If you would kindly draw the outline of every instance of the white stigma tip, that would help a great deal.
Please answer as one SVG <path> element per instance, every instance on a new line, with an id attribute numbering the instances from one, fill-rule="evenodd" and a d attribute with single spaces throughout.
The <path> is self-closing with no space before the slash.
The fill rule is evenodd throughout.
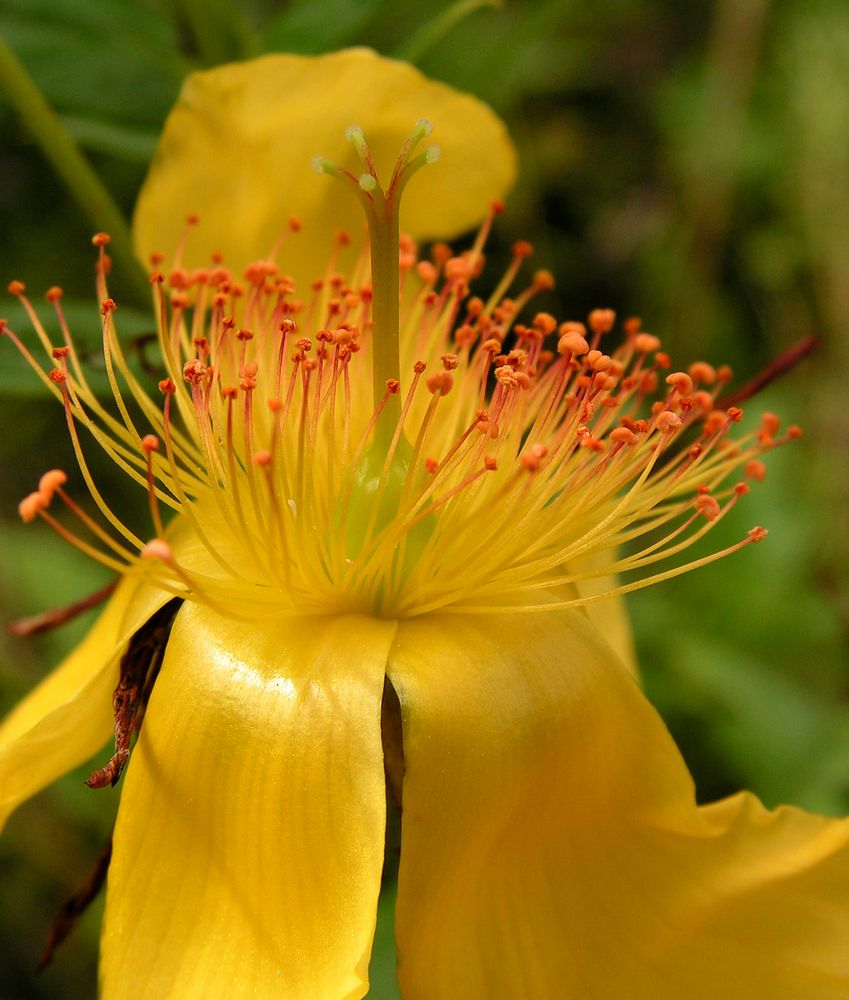
<path id="1" fill-rule="evenodd" d="M 318 155 L 312 159 L 312 167 L 317 174 L 324 174 L 326 171 L 326 160 L 322 156 Z"/>
<path id="2" fill-rule="evenodd" d="M 370 192 L 375 190 L 377 186 L 377 180 L 370 174 L 364 173 L 359 177 L 358 182 L 360 187 L 363 191 Z"/>
<path id="3" fill-rule="evenodd" d="M 441 150 L 439 146 L 434 144 L 434 145 L 429 146 L 425 152 L 425 162 L 428 164 L 432 164 L 438 161 L 441 155 Z"/>
<path id="4" fill-rule="evenodd" d="M 365 156 L 367 152 L 367 146 L 365 136 L 363 130 L 360 126 L 352 125 L 346 129 L 345 134 L 346 139 L 355 149 L 361 158 Z"/>
<path id="5" fill-rule="evenodd" d="M 416 132 L 423 137 L 430 135 L 433 129 L 433 124 L 428 118 L 421 118 L 416 125 Z"/>

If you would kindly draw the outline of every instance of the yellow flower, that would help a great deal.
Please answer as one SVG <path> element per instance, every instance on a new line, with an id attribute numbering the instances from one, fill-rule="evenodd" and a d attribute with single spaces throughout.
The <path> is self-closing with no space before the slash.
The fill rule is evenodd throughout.
<path id="1" fill-rule="evenodd" d="M 165 377 L 151 397 L 124 361 L 106 282 L 106 237 L 96 237 L 105 362 L 115 406 L 104 407 L 90 390 L 69 334 L 57 348 L 31 313 L 49 365 L 31 364 L 65 408 L 77 459 L 99 517 L 76 505 L 63 474 L 53 469 L 20 507 L 25 520 L 39 517 L 123 578 L 85 642 L 16 709 L 0 729 L 1 815 L 103 746 L 114 724 L 117 754 L 89 780 L 96 785 L 119 779 L 133 728 L 145 716 L 122 789 L 108 889 L 101 964 L 103 997 L 354 998 L 364 995 L 383 857 L 387 781 L 404 803 L 396 924 L 401 992 L 409 1000 L 750 998 L 834 1000 L 849 993 L 849 824 L 785 808 L 770 813 L 746 793 L 703 808 L 669 734 L 587 610 L 610 574 L 626 574 L 616 594 L 668 578 L 725 553 L 687 563 L 680 557 L 748 491 L 732 474 L 761 477 L 760 454 L 783 439 L 771 414 L 755 434 L 736 434 L 739 412 L 716 404 L 727 373 L 702 363 L 673 372 L 658 340 L 630 321 L 619 349 L 602 350 L 615 317 L 596 309 L 585 326 L 524 308 L 549 276 L 519 277 L 526 245 L 488 299 L 474 296 L 493 205 L 471 250 L 458 256 L 441 246 L 427 260 L 397 235 L 400 189 L 411 182 L 409 227 L 421 238 L 472 222 L 510 183 L 513 154 L 501 127 L 483 106 L 362 50 L 312 61 L 278 56 L 193 77 L 169 124 L 135 221 L 140 247 L 178 255 L 152 282 Z M 337 237 L 329 263 L 315 265 L 327 218 L 342 217 L 340 184 L 299 172 L 306 146 L 361 199 L 369 222 L 372 265 Z M 148 493 L 152 526 L 143 534 L 126 525 L 100 494 L 85 461 L 89 435 Z M 423 113 L 437 119 L 446 164 L 419 171 L 436 153 L 419 150 L 429 127 L 417 124 L 388 184 L 384 155 Z M 304 227 L 270 260 L 281 226 L 276 206 L 292 197 Z M 354 160 L 336 155 L 335 133 L 357 119 L 365 128 L 348 130 Z M 322 282 L 303 285 L 287 277 L 308 262 Z M 177 221 L 196 208 L 202 217 L 183 240 Z M 732 551 L 764 537 L 756 527 Z M 371 135 L 385 142 L 375 167 Z M 61 318 L 61 294 L 48 293 Z"/>

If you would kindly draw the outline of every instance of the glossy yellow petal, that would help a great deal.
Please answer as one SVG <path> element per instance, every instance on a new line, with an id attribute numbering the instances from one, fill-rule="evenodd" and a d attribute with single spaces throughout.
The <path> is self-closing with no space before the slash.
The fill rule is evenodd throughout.
<path id="1" fill-rule="evenodd" d="M 319 154 L 358 174 L 363 171 L 343 133 L 352 124 L 363 126 L 382 178 L 388 179 L 402 143 L 420 117 L 432 119 L 441 153 L 439 165 L 422 171 L 411 183 L 402 204 L 402 228 L 417 238 L 449 238 L 472 227 L 483 217 L 491 201 L 504 195 L 515 179 L 516 153 L 500 119 L 481 101 L 427 78 L 409 65 L 382 57 L 368 49 L 354 49 L 317 57 L 276 54 L 191 75 L 167 121 L 156 156 L 138 202 L 134 220 L 136 251 L 145 262 L 151 250 L 173 255 L 188 212 L 199 212 L 202 224 L 191 234 L 185 257 L 187 266 L 208 266 L 211 251 L 223 250 L 228 266 L 238 269 L 254 259 L 268 256 L 293 213 L 301 217 L 305 227 L 281 261 L 283 271 L 304 282 L 323 275 L 334 229 L 343 227 L 356 236 L 363 231 L 362 210 L 338 182 L 314 173 L 311 160 Z"/>
<path id="2" fill-rule="evenodd" d="M 397 919 L 401 987 L 405 1000 L 496 1000 L 532 997 L 536 1000 L 835 1000 L 849 996 L 849 824 L 787 809 L 769 813 L 748 795 L 703 808 L 695 806 L 691 779 L 665 727 L 622 665 L 600 642 L 584 615 L 563 613 L 500 620 L 451 617 L 402 623 L 390 659 L 389 673 L 402 701 L 407 765 Z"/>
<path id="3" fill-rule="evenodd" d="M 265 619 L 262 624 L 247 624 L 220 617 L 198 605 L 186 605 L 180 610 L 125 780 L 109 876 L 101 969 L 103 1000 L 226 998 L 354 998 L 365 994 L 383 852 L 385 797 L 380 730 L 380 711 L 386 659 L 395 625 L 361 617 Z"/>
<path id="4" fill-rule="evenodd" d="M 170 596 L 150 587 L 140 586 L 137 580 L 124 580 L 111 598 L 86 637 L 74 651 L 25 698 L 15 708 L 0 725 L 0 827 L 19 804 L 74 767 L 86 760 L 106 743 L 113 731 L 112 695 L 117 683 L 120 656 L 132 635 Z"/>

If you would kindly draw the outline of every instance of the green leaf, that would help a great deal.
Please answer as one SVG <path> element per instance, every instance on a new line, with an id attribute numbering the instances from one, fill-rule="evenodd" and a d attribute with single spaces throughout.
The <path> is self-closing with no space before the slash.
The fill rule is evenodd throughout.
<path id="1" fill-rule="evenodd" d="M 95 3 L 82 3 L 77 0 L 5 0 L 0 17 L 0 32 L 21 59 L 50 103 L 61 112 L 111 119 L 116 122 L 158 128 L 174 100 L 188 65 L 178 52 L 174 27 L 168 19 L 152 5 L 134 0 L 99 0 Z"/>
<path id="2" fill-rule="evenodd" d="M 328 0 L 322 3 L 316 3 L 312 0 L 296 0 L 290 3 L 265 25 L 262 35 L 263 44 L 267 49 L 310 54 L 318 54 L 328 50 L 342 47 L 362 41 L 363 31 L 378 18 L 385 4 L 380 0 Z"/>

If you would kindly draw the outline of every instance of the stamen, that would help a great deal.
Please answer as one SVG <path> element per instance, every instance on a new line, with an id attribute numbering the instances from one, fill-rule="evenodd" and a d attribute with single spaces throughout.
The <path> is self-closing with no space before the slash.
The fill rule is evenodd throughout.
<path id="1" fill-rule="evenodd" d="M 671 578 L 765 537 L 760 527 L 728 549 L 687 562 L 687 551 L 706 536 L 765 474 L 763 455 L 800 435 L 768 413 L 754 430 L 738 430 L 743 411 L 722 401 L 731 370 L 701 362 L 676 370 L 658 339 L 635 318 L 624 321 L 624 343 L 606 350 L 603 341 L 617 323 L 611 309 L 594 309 L 583 324 L 528 310 L 530 298 L 553 284 L 546 271 L 520 283 L 532 247 L 519 241 L 511 264 L 488 299 L 471 293 L 484 264 L 484 242 L 501 205 L 493 204 L 470 251 L 436 245 L 427 261 L 398 229 L 398 199 L 410 177 L 436 154 L 418 151 L 430 128 L 424 121 L 415 127 L 384 187 L 362 130 L 348 131 L 362 167 L 356 176 L 322 160 L 318 167 L 347 183 L 364 208 L 369 224 L 370 275 L 365 250 L 346 274 L 339 273 L 339 252 L 351 238 L 338 232 L 324 273 L 305 292 L 306 303 L 271 255 L 248 266 L 241 285 L 216 256 L 208 269 L 186 270 L 177 259 L 150 278 L 162 359 L 161 401 L 153 402 L 126 359 L 120 341 L 121 305 L 109 296 L 106 234 L 96 236 L 104 364 L 113 399 L 107 407 L 91 391 L 55 286 L 46 293 L 63 333 L 55 347 L 19 281 L 9 286 L 29 314 L 35 340 L 51 360 L 44 367 L 5 322 L 0 328 L 63 408 L 80 471 L 98 512 L 94 516 L 70 497 L 64 472 L 51 469 L 18 508 L 24 521 L 43 520 L 78 549 L 119 573 L 146 573 L 166 592 L 251 621 L 259 615 L 352 612 L 398 617 L 440 610 L 572 607 Z M 127 526 L 99 492 L 82 449 L 80 427 L 146 492 L 153 540 Z M 563 593 L 563 588 L 608 573 L 628 574 L 626 583 L 592 599 Z M 84 529 L 79 536 L 49 511 L 56 497 Z"/>

